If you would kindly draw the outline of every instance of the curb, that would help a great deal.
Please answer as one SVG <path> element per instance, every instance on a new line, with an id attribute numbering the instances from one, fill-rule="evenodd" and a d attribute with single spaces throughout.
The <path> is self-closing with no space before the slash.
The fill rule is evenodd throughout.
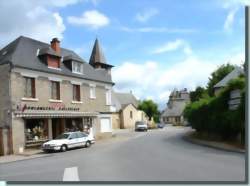
<path id="1" fill-rule="evenodd" d="M 22 156 L 26 158 L 22 158 L 8 161 L 9 160 L 1 162 L 0 161 L 0 165 L 3 164 L 14 163 L 15 162 L 24 161 L 28 160 L 41 158 L 46 157 L 53 156 L 49 154 L 43 154 L 45 155 L 37 156 L 33 155 L 27 156 Z"/>
<path id="2" fill-rule="evenodd" d="M 211 142 L 198 139 L 195 139 L 190 136 L 193 132 L 189 132 L 189 133 L 183 135 L 182 138 L 187 141 L 191 143 L 203 146 L 212 148 L 225 151 L 232 152 L 241 153 L 243 154 L 247 151 L 237 148 L 228 146 L 222 145 L 224 144 L 220 144 L 217 142 L 215 143 Z"/>

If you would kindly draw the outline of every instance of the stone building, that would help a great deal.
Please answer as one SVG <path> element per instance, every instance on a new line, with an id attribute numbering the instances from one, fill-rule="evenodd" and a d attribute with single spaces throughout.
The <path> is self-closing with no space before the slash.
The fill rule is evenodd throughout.
<path id="1" fill-rule="evenodd" d="M 236 78 L 240 76 L 240 75 L 244 75 L 244 69 L 240 67 L 236 66 L 233 71 L 232 71 L 228 74 L 220 81 L 216 84 L 215 85 L 213 88 L 214 88 L 214 94 L 217 95 L 219 94 L 222 89 L 223 91 L 223 88 L 227 86 L 227 85 L 231 80 Z"/>
<path id="2" fill-rule="evenodd" d="M 52 39 L 50 44 L 45 43 L 26 37 L 21 36 L 0 50 L 0 144 L 0 154 L 2 155 L 21 152 L 27 148 L 40 144 L 49 139 L 52 139 L 64 131 L 86 130 L 92 126 L 95 137 L 112 134 L 112 125 L 111 114 L 104 114 L 110 110 L 111 104 L 111 89 L 114 84 L 111 78 L 111 71 L 112 65 L 107 64 L 97 39 L 95 42 L 89 63 L 88 63 L 71 50 L 60 47 L 60 41 L 56 38 Z"/>
<path id="3" fill-rule="evenodd" d="M 133 92 L 127 93 L 120 93 L 112 91 L 112 119 L 113 129 L 123 129 L 134 128 L 135 126 L 135 122 L 138 121 L 143 121 L 148 124 L 148 116 L 142 111 L 138 109 L 138 105 L 139 103 L 138 101 L 132 93 Z"/>
<path id="4" fill-rule="evenodd" d="M 186 105 L 186 104 L 190 102 L 190 97 L 188 92 L 187 89 L 182 89 L 184 90 L 179 91 L 175 89 L 175 90 L 172 91 L 169 97 L 169 100 L 167 104 L 167 108 L 165 109 L 161 115 L 161 121 L 167 124 L 168 123 L 175 125 L 185 125 L 187 124 L 183 116 L 183 112 Z"/>

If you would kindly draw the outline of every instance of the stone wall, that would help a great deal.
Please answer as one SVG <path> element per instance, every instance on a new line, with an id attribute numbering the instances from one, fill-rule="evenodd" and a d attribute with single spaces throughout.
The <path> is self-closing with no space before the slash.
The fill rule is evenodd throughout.
<path id="1" fill-rule="evenodd" d="M 0 128 L 1 133 L 0 137 L 1 143 L 0 148 L 2 149 L 0 150 L 2 155 L 4 155 L 12 153 L 12 149 L 11 129 L 11 106 L 12 104 L 10 96 L 10 65 L 8 64 L 2 64 L 4 65 L 0 65 L 0 111 Z"/>
<path id="2" fill-rule="evenodd" d="M 97 85 L 96 88 L 96 99 L 90 99 L 90 87 L 86 82 L 82 83 L 80 88 L 81 92 L 81 102 L 73 102 L 73 86 L 71 80 L 64 80 L 64 77 L 60 77 L 61 82 L 60 83 L 60 98 L 63 104 L 67 107 L 73 107 L 80 108 L 80 111 L 85 112 L 105 112 L 109 111 L 109 106 L 106 105 L 106 94 L 105 96 L 106 91 L 105 86 Z M 26 104 L 30 106 L 49 106 L 54 102 L 50 100 L 51 96 L 50 85 L 51 81 L 46 77 L 41 77 L 39 76 L 35 78 L 36 90 L 36 99 L 30 100 L 24 100 L 24 86 L 24 76 L 19 73 L 15 72 L 11 74 L 12 90 L 11 89 L 14 106 L 13 104 L 13 109 L 16 109 L 17 104 L 22 104 L 20 103 Z M 78 80 L 80 83 L 82 82 Z"/>

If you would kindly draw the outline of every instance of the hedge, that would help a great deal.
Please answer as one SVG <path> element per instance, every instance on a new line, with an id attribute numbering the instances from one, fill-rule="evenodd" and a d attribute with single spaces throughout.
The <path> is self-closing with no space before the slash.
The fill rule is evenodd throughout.
<path id="1" fill-rule="evenodd" d="M 220 136 L 224 139 L 235 138 L 240 132 L 242 135 L 242 143 L 244 137 L 245 129 L 244 125 L 245 119 L 245 77 L 240 77 L 229 82 L 227 87 L 222 90 L 218 96 L 214 97 L 205 98 L 187 105 L 184 111 L 184 116 L 188 121 L 194 129 L 195 129 L 199 132 L 205 132 L 209 134 L 214 134 Z M 236 89 L 240 89 L 242 97 L 241 98 L 241 103 L 236 110 L 229 110 L 228 102 L 230 98 L 230 92 Z"/>

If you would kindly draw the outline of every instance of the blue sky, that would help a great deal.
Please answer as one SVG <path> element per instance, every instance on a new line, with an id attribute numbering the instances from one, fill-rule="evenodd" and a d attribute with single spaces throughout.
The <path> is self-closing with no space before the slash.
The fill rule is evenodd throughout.
<path id="1" fill-rule="evenodd" d="M 229 61 L 234 64 L 241 64 L 244 59 L 244 5 L 250 4 L 248 0 L 149 0 L 128 0 L 124 1 L 112 0 L 51 0 L 45 1 L 11 0 L 0 3 L 3 11 L 0 12 L 0 46 L 3 46 L 20 35 L 24 35 L 47 42 L 53 37 L 59 37 L 63 47 L 73 49 L 88 62 L 95 37 L 98 37 L 108 62 L 116 67 L 113 70 L 113 80 L 116 84 L 114 89 L 118 91 L 133 92 L 137 98 L 142 99 L 150 98 L 157 102 L 162 110 L 173 88 L 193 90 L 198 85 L 205 86 L 210 73 L 220 65 Z M 11 9 L 15 14 L 9 15 Z"/>

